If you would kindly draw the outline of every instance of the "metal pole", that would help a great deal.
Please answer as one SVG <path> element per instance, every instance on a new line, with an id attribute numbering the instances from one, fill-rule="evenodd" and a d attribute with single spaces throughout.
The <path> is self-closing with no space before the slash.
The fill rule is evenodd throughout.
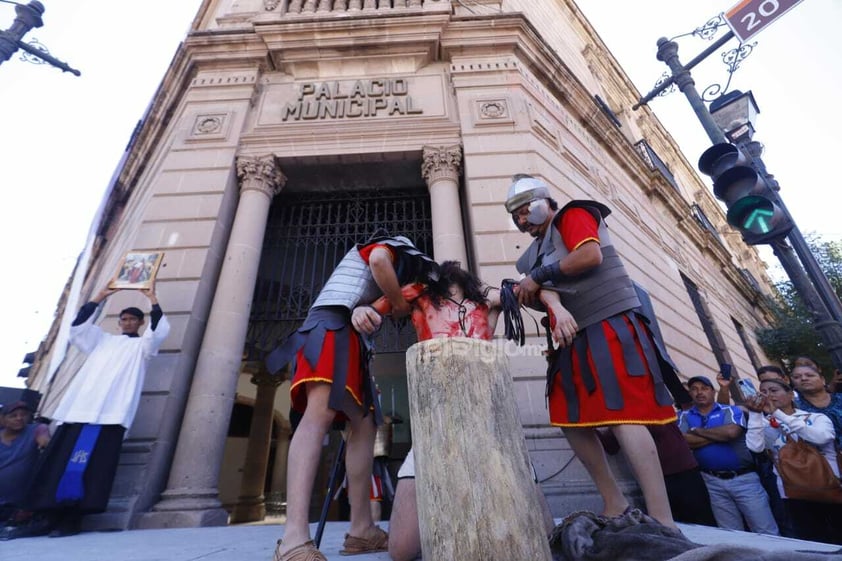
<path id="1" fill-rule="evenodd" d="M 838 322 L 831 318 L 827 310 L 801 266 L 791 246 L 784 240 L 778 240 L 770 244 L 774 252 L 812 316 L 814 328 L 820 336 L 823 345 L 830 355 L 836 369 L 842 369 L 842 325 Z"/>
<path id="2" fill-rule="evenodd" d="M 25 34 L 33 28 L 43 27 L 43 21 L 41 17 L 44 13 L 45 9 L 42 3 L 37 0 L 32 0 L 26 5 L 14 3 L 17 16 L 10 28 L 4 31 L 0 30 L 0 64 L 10 59 L 19 49 L 30 55 L 54 66 L 65 72 L 69 72 L 77 76 L 81 75 L 80 71 L 73 68 L 67 64 L 51 55 L 44 49 L 26 44 L 22 40 Z M 0 0 L 4 2 L 9 0 Z"/>
<path id="3" fill-rule="evenodd" d="M 796 225 L 787 237 L 795 252 L 798 256 L 808 275 L 815 285 L 822 300 L 825 304 L 835 321 L 842 323 L 842 305 L 836 293 L 819 264 L 802 234 Z M 778 196 L 778 204 L 791 219 L 790 213 Z"/>
<path id="4" fill-rule="evenodd" d="M 836 368 L 842 370 L 842 314 L 837 315 L 836 310 L 842 311 L 838 299 L 796 227 L 794 237 L 802 244 L 801 251 L 805 253 L 806 259 L 802 258 L 802 264 L 805 260 L 815 265 L 801 264 L 790 246 L 783 240 L 770 243 L 774 252 L 813 318 L 814 327 L 820 336 L 823 344 L 828 350 Z M 657 41 L 658 47 L 657 58 L 668 65 L 672 74 L 672 80 L 686 96 L 697 117 L 711 140 L 714 144 L 728 142 L 723 132 L 716 123 L 698 92 L 688 68 L 682 65 L 678 57 L 678 43 L 662 38 Z M 775 181 L 765 170 L 765 165 L 760 157 L 749 152 L 749 156 L 766 181 Z M 819 295 L 825 285 L 830 289 L 830 294 Z M 775 190 L 780 208 L 785 208 Z M 693 62 L 697 63 L 700 59 L 696 57 Z"/>
<path id="5" fill-rule="evenodd" d="M 702 61 L 713 52 L 717 50 L 735 36 L 733 31 L 729 31 L 725 34 L 713 44 L 685 65 L 683 65 L 684 70 L 689 71 Z M 631 109 L 636 110 L 641 106 L 646 104 L 673 84 L 675 83 L 675 76 L 670 76 L 642 98 Z M 661 39 L 661 41 L 666 41 L 666 39 Z"/>
<path id="6" fill-rule="evenodd" d="M 36 0 L 32 0 L 28 5 L 16 5 L 15 9 L 17 17 L 10 28 L 4 31 L 0 31 L 0 64 L 10 59 L 13 54 L 18 50 L 20 39 L 33 28 L 37 28 L 42 26 L 43 22 L 41 18 L 45 10 L 44 6 Z"/>
<path id="7" fill-rule="evenodd" d="M 677 86 L 687 98 L 697 117 L 703 126 L 711 141 L 715 144 L 728 142 L 723 132 L 713 119 L 700 95 L 695 87 L 695 83 L 688 69 L 682 65 L 678 57 L 678 43 L 662 38 L 657 41 L 658 46 L 657 59 L 669 65 L 674 81 Z"/>

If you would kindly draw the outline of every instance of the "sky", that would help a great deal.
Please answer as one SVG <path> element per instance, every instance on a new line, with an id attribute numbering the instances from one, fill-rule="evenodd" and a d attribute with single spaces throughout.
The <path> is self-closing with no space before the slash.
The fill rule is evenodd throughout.
<path id="1" fill-rule="evenodd" d="M 146 0 L 139 2 L 104 0 L 41 0 L 46 8 L 43 27 L 30 32 L 25 38 L 40 40 L 54 56 L 83 72 L 80 78 L 51 67 L 20 61 L 17 56 L 0 65 L 0 185 L 8 197 L 0 209 L 0 233 L 6 265 L 0 292 L 0 307 L 4 314 L 0 352 L 0 386 L 23 386 L 22 380 L 15 378 L 25 352 L 34 351 L 49 329 L 62 290 L 85 243 L 90 224 L 137 121 L 142 117 L 178 46 L 188 31 L 201 0 Z M 832 165 L 842 151 L 838 133 L 842 128 L 842 67 L 835 53 L 842 53 L 842 0 L 805 0 L 755 37 L 756 48 L 734 75 L 731 89 L 752 90 L 760 109 L 755 139 L 765 144 L 764 162 L 781 184 L 781 195 L 804 233 L 814 232 L 826 239 L 842 239 L 842 224 L 838 221 L 840 174 Z M 666 67 L 655 58 L 657 38 L 689 33 L 737 2 L 714 0 L 578 0 L 581 8 L 642 95 L 649 91 Z M 693 164 L 710 143 L 682 93 L 677 92 L 651 101 L 650 106 Z M 717 53 L 692 71 L 700 90 L 712 82 L 725 83 L 728 74 Z M 694 37 L 678 39 L 680 60 L 688 62 L 711 43 Z M 0 29 L 7 29 L 14 18 L 14 6 L 0 2 Z M 774 275 L 774 257 L 767 256 Z M 737 46 L 734 39 L 723 50 Z"/>

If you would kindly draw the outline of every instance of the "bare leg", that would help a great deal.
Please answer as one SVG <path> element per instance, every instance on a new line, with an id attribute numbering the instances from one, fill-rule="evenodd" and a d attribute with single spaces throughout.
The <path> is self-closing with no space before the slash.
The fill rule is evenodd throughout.
<path id="1" fill-rule="evenodd" d="M 586 469 L 593 480 L 604 502 L 604 509 L 603 514 L 607 516 L 615 516 L 623 513 L 629 504 L 618 485 L 611 471 L 602 446 L 593 428 L 579 427 L 564 427 L 563 431 L 574 452 Z"/>
<path id="2" fill-rule="evenodd" d="M 362 537 L 368 536 L 374 524 L 370 506 L 370 493 L 376 428 L 372 414 L 363 417 L 361 408 L 346 393 L 349 403 L 345 408 L 350 422 L 350 431 L 345 459 L 348 482 L 348 495 L 350 506 L 350 523 L 349 534 L 353 536 Z"/>
<path id="3" fill-rule="evenodd" d="M 634 473 L 643 493 L 647 508 L 648 514 L 665 526 L 676 528 L 669 505 L 663 475 L 654 442 L 647 428 L 642 425 L 617 425 L 611 427 Z"/>
<path id="4" fill-rule="evenodd" d="M 287 495 L 287 519 L 284 529 L 283 541 L 279 548 L 282 554 L 310 539 L 309 528 L 309 509 L 315 476 L 319 463 L 323 439 L 335 416 L 335 411 L 327 407 L 331 385 L 323 383 L 306 383 L 307 407 L 301 421 L 295 431 L 289 447 L 288 458 Z"/>
<path id="5" fill-rule="evenodd" d="M 418 517 L 415 478 L 410 478 L 399 479 L 395 495 L 389 526 L 389 555 L 393 561 L 411 561 L 421 554 L 420 531 Z"/>

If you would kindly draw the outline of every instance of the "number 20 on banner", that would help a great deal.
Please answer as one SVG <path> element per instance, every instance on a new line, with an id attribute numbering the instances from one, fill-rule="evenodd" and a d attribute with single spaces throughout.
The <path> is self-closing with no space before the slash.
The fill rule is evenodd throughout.
<path id="1" fill-rule="evenodd" d="M 726 12 L 724 16 L 735 35 L 743 44 L 769 25 L 802 1 L 803 0 L 743 0 Z"/>

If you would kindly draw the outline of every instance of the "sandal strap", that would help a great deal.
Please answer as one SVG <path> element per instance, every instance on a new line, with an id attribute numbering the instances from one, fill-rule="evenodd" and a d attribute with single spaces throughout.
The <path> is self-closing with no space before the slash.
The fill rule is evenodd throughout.
<path id="1" fill-rule="evenodd" d="M 349 553 L 360 553 L 384 551 L 388 548 L 388 533 L 375 525 L 375 529 L 368 537 L 359 537 L 346 534 L 343 549 L 340 553 L 348 554 Z"/>
<path id="2" fill-rule="evenodd" d="M 283 540 L 278 540 L 276 548 L 273 557 L 273 561 L 327 561 L 327 559 L 316 547 L 313 541 L 309 540 L 281 554 L 280 549 Z"/>

